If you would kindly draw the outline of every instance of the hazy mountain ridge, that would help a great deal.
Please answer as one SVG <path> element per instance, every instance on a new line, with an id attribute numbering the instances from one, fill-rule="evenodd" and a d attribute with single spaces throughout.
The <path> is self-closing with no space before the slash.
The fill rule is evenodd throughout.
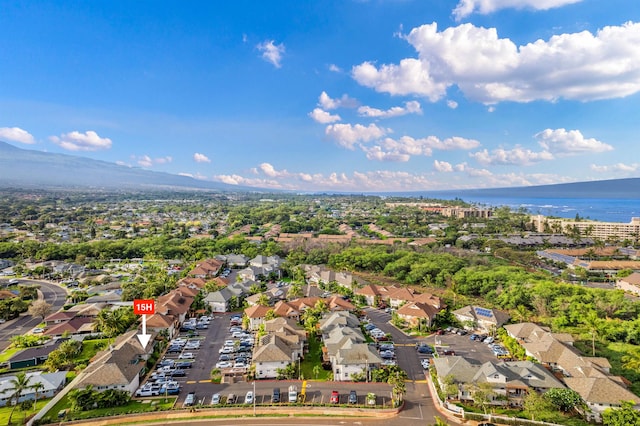
<path id="1" fill-rule="evenodd" d="M 280 192 L 275 190 L 236 186 L 215 182 L 199 180 L 188 177 L 124 166 L 104 161 L 77 156 L 22 149 L 0 141 L 0 187 L 49 188 L 55 187 L 115 189 L 125 190 L 166 189 L 182 190 L 186 189 L 215 191 Z M 417 197 L 423 195 L 435 198 L 475 196 L 547 198 L 573 198 L 640 199 L 640 178 L 621 179 L 581 182 L 538 186 L 459 190 L 398 192 L 377 193 L 380 195 Z"/>
<path id="2" fill-rule="evenodd" d="M 224 190 L 228 191 L 255 190 L 251 188 L 245 188 L 214 182 L 198 180 L 187 176 L 182 176 L 130 167 L 104 161 L 71 155 L 21 149 L 4 142 L 0 142 L 0 187 L 61 187 L 115 189 L 193 189 L 219 191 Z"/>

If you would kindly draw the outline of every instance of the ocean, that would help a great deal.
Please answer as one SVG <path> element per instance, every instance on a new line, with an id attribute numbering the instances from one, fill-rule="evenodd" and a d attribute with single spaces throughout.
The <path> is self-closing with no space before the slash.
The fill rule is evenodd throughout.
<path id="1" fill-rule="evenodd" d="M 581 218 L 607 222 L 629 223 L 633 217 L 640 217 L 640 200 L 625 199 L 565 198 L 522 198 L 487 196 L 441 192 L 436 197 L 440 199 L 453 199 L 458 198 L 466 202 L 483 206 L 490 206 L 495 207 L 506 206 L 514 210 L 524 208 L 528 213 L 567 218 L 575 218 L 578 214 Z M 435 197 L 433 193 L 425 194 L 424 197 Z"/>

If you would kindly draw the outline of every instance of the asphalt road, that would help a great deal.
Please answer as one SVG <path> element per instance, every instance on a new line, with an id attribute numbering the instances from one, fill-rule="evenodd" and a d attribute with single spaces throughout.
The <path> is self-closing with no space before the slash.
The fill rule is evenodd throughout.
<path id="1" fill-rule="evenodd" d="M 26 312 L 18 317 L 5 323 L 0 326 L 0 351 L 5 350 L 10 344 L 10 338 L 15 335 L 25 334 L 42 322 L 41 317 L 34 318 Z M 62 308 L 65 303 L 67 294 L 65 289 L 57 285 L 42 281 L 20 279 L 21 283 L 33 285 L 39 285 L 45 300 L 52 305 L 51 313 L 56 312 Z"/>

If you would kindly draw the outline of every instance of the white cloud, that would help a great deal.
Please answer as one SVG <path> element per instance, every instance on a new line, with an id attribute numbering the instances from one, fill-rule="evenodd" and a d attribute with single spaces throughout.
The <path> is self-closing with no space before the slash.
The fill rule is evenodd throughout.
<path id="1" fill-rule="evenodd" d="M 458 103 L 455 101 L 451 100 L 447 100 L 446 104 L 447 104 L 448 107 L 452 109 L 456 109 L 458 107 Z"/>
<path id="2" fill-rule="evenodd" d="M 136 162 L 139 166 L 148 168 L 157 165 L 167 164 L 172 162 L 172 157 L 170 156 L 163 157 L 153 158 L 147 155 L 140 156 L 131 156 Z"/>
<path id="3" fill-rule="evenodd" d="M 563 128 L 553 130 L 547 129 L 534 135 L 542 148 L 559 156 L 564 156 L 587 153 L 596 153 L 614 150 L 612 146 L 592 138 L 586 139 L 579 130 L 572 130 L 568 131 Z"/>
<path id="4" fill-rule="evenodd" d="M 437 150 L 455 150 L 459 149 L 466 150 L 477 148 L 480 145 L 478 141 L 458 137 L 454 137 L 441 140 L 434 136 L 429 136 L 425 138 L 417 139 L 407 136 L 403 136 L 398 139 L 386 138 L 373 147 L 369 148 L 360 145 L 361 149 L 367 154 L 367 158 L 371 160 L 386 161 L 401 161 L 405 162 L 409 160 L 411 156 L 431 156 L 434 149 Z"/>
<path id="5" fill-rule="evenodd" d="M 198 153 L 194 153 L 193 158 L 195 162 L 200 163 L 211 163 L 211 160 L 204 154 Z"/>
<path id="6" fill-rule="evenodd" d="M 327 124 L 342 120 L 339 115 L 333 115 L 328 112 L 323 110 L 320 108 L 316 108 L 308 114 L 313 120 L 319 123 Z"/>
<path id="7" fill-rule="evenodd" d="M 397 151 L 383 151 L 381 146 L 374 146 L 370 148 L 361 146 L 362 150 L 366 153 L 366 158 L 370 160 L 382 161 L 397 162 L 407 162 L 412 157 L 408 154 Z"/>
<path id="8" fill-rule="evenodd" d="M 447 173 L 444 177 L 436 173 L 413 173 L 401 171 L 379 170 L 362 172 L 354 171 L 350 174 L 337 171 L 330 171 L 323 173 L 290 172 L 286 170 L 278 170 L 269 163 L 263 163 L 259 166 L 250 169 L 251 172 L 255 171 L 255 177 L 246 177 L 236 174 L 213 176 L 213 180 L 230 184 L 266 188 L 312 191 L 385 191 L 461 189 L 539 185 L 572 181 L 572 179 L 564 176 L 549 174 L 525 174 L 521 173 L 495 174 L 488 170 L 470 167 L 465 163 L 453 165 L 443 161 L 436 167 Z M 459 174 L 463 174 L 473 179 L 459 180 Z"/>
<path id="9" fill-rule="evenodd" d="M 64 149 L 72 151 L 93 151 L 110 149 L 112 145 L 111 139 L 99 137 L 95 131 L 88 131 L 83 133 L 75 131 L 60 135 L 60 137 L 52 136 L 48 139 Z"/>
<path id="10" fill-rule="evenodd" d="M 624 97 L 640 91 L 640 50 L 636 48 L 640 43 L 640 23 L 629 22 L 622 25 L 605 27 L 593 34 L 587 31 L 556 35 L 549 39 L 518 46 L 509 38 L 499 38 L 496 29 L 477 27 L 468 23 L 438 31 L 436 23 L 416 27 L 404 38 L 417 50 L 418 58 L 404 58 L 397 64 L 384 64 L 379 66 L 367 61 L 352 68 L 352 76 L 361 85 L 394 95 L 420 95 L 435 101 L 445 97 L 448 86 L 457 85 L 468 99 L 489 104 L 505 101 L 526 102 L 537 100 L 554 101 L 561 98 L 585 101 Z"/>
<path id="11" fill-rule="evenodd" d="M 362 106 L 358 108 L 358 114 L 361 116 L 376 118 L 388 118 L 406 115 L 409 114 L 417 114 L 421 115 L 422 111 L 420 103 L 416 101 L 406 101 L 404 107 L 395 106 L 387 110 L 382 110 L 375 108 L 367 106 Z"/>
<path id="12" fill-rule="evenodd" d="M 394 95 L 418 95 L 427 97 L 432 101 L 436 101 L 446 94 L 446 89 L 449 84 L 435 81 L 429 74 L 429 63 L 423 63 L 415 58 L 402 59 L 399 65 L 382 65 L 379 69 L 370 62 L 365 62 L 352 68 L 352 76 L 361 85 L 372 88 L 379 92 L 385 92 Z"/>
<path id="13" fill-rule="evenodd" d="M 486 149 L 468 155 L 479 163 L 485 165 L 512 165 L 525 166 L 547 160 L 551 160 L 555 157 L 548 151 L 536 152 L 519 147 L 509 150 L 498 148 L 491 151 L 491 153 Z"/>
<path id="14" fill-rule="evenodd" d="M 596 172 L 601 173 L 607 173 L 611 172 L 620 173 L 632 173 L 638 171 L 640 168 L 640 164 L 638 163 L 627 164 L 621 163 L 615 163 L 617 164 L 600 166 L 593 164 L 590 167 L 590 169 Z"/>
<path id="15" fill-rule="evenodd" d="M 442 161 L 434 160 L 434 167 L 436 171 L 441 172 L 452 172 L 454 171 L 453 166 L 449 163 L 445 161 Z"/>
<path id="16" fill-rule="evenodd" d="M 326 127 L 325 134 L 339 145 L 348 149 L 353 150 L 355 144 L 362 142 L 367 142 L 381 138 L 386 134 L 388 130 L 379 127 L 373 124 L 366 126 L 359 124 L 354 125 L 348 124 L 334 124 Z"/>
<path id="17" fill-rule="evenodd" d="M 340 73 L 342 72 L 342 69 L 336 65 L 334 64 L 330 64 L 328 68 L 329 68 L 329 70 L 333 72 Z"/>
<path id="18" fill-rule="evenodd" d="M 486 15 L 501 9 L 509 8 L 520 9 L 546 10 L 580 2 L 581 0 L 460 0 L 453 12 L 454 17 L 459 20 L 475 13 Z"/>
<path id="19" fill-rule="evenodd" d="M 341 98 L 335 99 L 331 98 L 327 93 L 323 91 L 319 97 L 318 105 L 325 110 L 331 110 L 339 108 L 354 108 L 358 106 L 358 102 L 354 99 L 345 94 L 343 94 Z"/>
<path id="20" fill-rule="evenodd" d="M 273 65 L 277 68 L 281 67 L 282 56 L 285 52 L 285 47 L 282 43 L 278 45 L 274 44 L 274 40 L 269 40 L 261 43 L 256 46 L 262 53 L 262 58 Z"/>
<path id="21" fill-rule="evenodd" d="M 33 136 L 28 132 L 20 128 L 16 127 L 4 127 L 0 129 L 0 138 L 8 141 L 17 142 L 27 144 L 34 144 L 35 140 Z"/>

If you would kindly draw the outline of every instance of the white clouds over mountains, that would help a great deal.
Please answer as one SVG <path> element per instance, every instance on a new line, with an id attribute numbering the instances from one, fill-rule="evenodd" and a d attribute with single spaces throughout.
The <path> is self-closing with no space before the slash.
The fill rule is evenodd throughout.
<path id="1" fill-rule="evenodd" d="M 2 127 L 0 130 L 0 140 L 5 140 L 27 144 L 34 144 L 35 140 L 33 136 L 28 132 L 20 128 L 16 127 Z"/>
<path id="2" fill-rule="evenodd" d="M 464 24 L 438 31 L 436 22 L 415 28 L 404 37 L 416 50 L 419 58 L 405 58 L 394 64 L 375 65 L 371 62 L 364 62 L 353 67 L 352 76 L 361 85 L 394 95 L 417 95 L 436 101 L 444 97 L 448 88 L 455 85 L 471 100 L 488 104 L 505 101 L 528 102 L 535 100 L 555 101 L 560 98 L 584 101 L 624 97 L 640 91 L 640 24 L 634 23 L 604 27 L 595 34 L 585 31 L 577 33 L 555 35 L 546 41 L 540 40 L 521 46 L 506 38 L 499 38 L 497 29 L 477 27 L 471 24 Z"/>
<path id="3" fill-rule="evenodd" d="M 546 10 L 563 6 L 570 4 L 581 2 L 583 0 L 460 0 L 453 12 L 454 17 L 459 20 L 475 13 L 486 15 L 501 9 L 511 8 L 518 9 L 523 9 Z"/>
<path id="4" fill-rule="evenodd" d="M 88 131 L 84 133 L 73 131 L 68 133 L 60 135 L 60 137 L 52 136 L 48 139 L 54 143 L 67 150 L 74 151 L 93 151 L 110 149 L 112 145 L 111 139 L 101 137 L 94 131 Z"/>

